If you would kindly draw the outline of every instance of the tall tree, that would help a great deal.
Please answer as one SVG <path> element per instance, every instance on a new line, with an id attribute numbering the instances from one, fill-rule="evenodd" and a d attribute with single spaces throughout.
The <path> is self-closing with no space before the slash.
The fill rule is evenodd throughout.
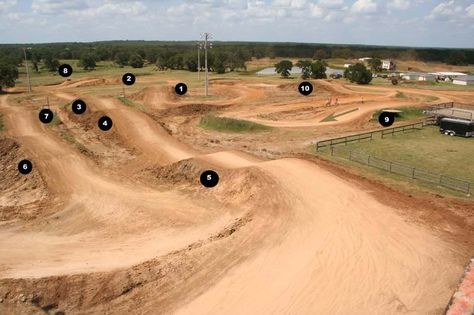
<path id="1" fill-rule="evenodd" d="M 465 53 L 460 51 L 453 51 L 455 52 L 451 52 L 446 62 L 451 65 L 467 65 L 467 61 Z"/>
<path id="2" fill-rule="evenodd" d="M 326 66 L 324 62 L 320 60 L 318 60 L 311 64 L 311 78 L 316 79 L 323 79 L 327 78 L 326 71 Z"/>
<path id="3" fill-rule="evenodd" d="M 0 92 L 2 92 L 2 87 L 14 87 L 15 85 L 15 81 L 18 77 L 18 70 L 16 66 L 12 64 L 1 62 L 0 65 Z"/>
<path id="4" fill-rule="evenodd" d="M 225 73 L 226 67 L 226 60 L 227 58 L 225 53 L 221 52 L 216 52 L 214 58 L 212 65 L 214 69 L 218 74 L 222 74 Z"/>
<path id="5" fill-rule="evenodd" d="M 311 75 L 311 61 L 307 60 L 299 60 L 295 65 L 300 68 L 301 68 L 302 78 L 304 79 L 308 79 Z"/>
<path id="6" fill-rule="evenodd" d="M 33 67 L 38 74 L 39 70 L 39 64 L 41 60 L 41 57 L 39 53 L 35 51 L 35 52 L 32 53 L 31 57 L 31 61 L 33 65 Z"/>
<path id="7" fill-rule="evenodd" d="M 144 61 L 140 54 L 135 54 L 131 56 L 129 62 L 130 66 L 131 66 L 134 68 L 142 68 L 144 64 Z"/>
<path id="8" fill-rule="evenodd" d="M 359 63 L 357 63 L 357 64 L 349 66 L 345 71 L 344 73 L 344 77 L 348 79 L 350 82 L 360 84 L 368 84 L 371 82 L 372 78 L 372 74 L 363 64 Z"/>
<path id="9" fill-rule="evenodd" d="M 290 76 L 292 67 L 293 67 L 293 63 L 289 60 L 283 60 L 276 64 L 275 63 L 275 68 L 276 72 L 280 74 L 282 77 L 286 77 Z"/>
<path id="10" fill-rule="evenodd" d="M 316 60 L 323 60 L 328 58 L 329 57 L 328 53 L 324 50 L 323 49 L 319 49 L 317 50 L 316 50 L 313 56 L 313 59 Z"/>
<path id="11" fill-rule="evenodd" d="M 84 70 L 91 70 L 95 69 L 96 65 L 96 57 L 94 54 L 90 53 L 86 53 L 82 55 L 80 60 L 79 61 L 79 65 L 83 67 Z"/>
<path id="12" fill-rule="evenodd" d="M 53 72 L 57 71 L 59 67 L 60 64 L 58 59 L 53 57 L 52 53 L 48 52 L 49 53 L 45 54 L 44 59 L 43 58 L 44 65 L 48 71 Z"/>
<path id="13" fill-rule="evenodd" d="M 187 54 L 184 58 L 184 62 L 188 70 L 192 72 L 197 72 L 198 70 L 197 59 L 195 55 L 193 54 Z"/>
<path id="14" fill-rule="evenodd" d="M 382 61 L 378 58 L 373 58 L 368 61 L 368 66 L 369 64 L 370 68 L 373 72 L 381 72 L 382 70 Z"/>
<path id="15" fill-rule="evenodd" d="M 115 55 L 115 63 L 116 63 L 121 67 L 128 65 L 129 60 L 129 56 L 128 53 L 124 52 L 120 52 Z"/>

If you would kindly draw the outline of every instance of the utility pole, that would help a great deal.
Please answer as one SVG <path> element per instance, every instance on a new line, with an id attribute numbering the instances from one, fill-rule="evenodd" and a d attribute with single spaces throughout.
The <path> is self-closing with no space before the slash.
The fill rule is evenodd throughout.
<path id="1" fill-rule="evenodd" d="M 203 46 L 205 54 L 205 96 L 208 96 L 208 64 L 207 53 L 208 49 L 212 48 L 212 43 L 209 41 L 212 39 L 212 35 L 211 34 L 206 32 L 200 36 L 203 38 Z"/>
<path id="2" fill-rule="evenodd" d="M 28 92 L 31 93 L 32 89 L 31 90 L 31 85 L 29 73 L 29 69 L 27 59 L 26 53 L 26 49 L 27 48 L 23 47 L 25 63 L 26 72 L 28 85 Z M 29 48 L 27 49 L 32 49 L 30 48 Z"/>
<path id="3" fill-rule="evenodd" d="M 201 44 L 199 41 L 197 46 L 198 48 L 198 63 L 197 61 L 198 67 L 198 82 L 200 79 L 200 67 L 201 69 L 200 62 L 200 56 Z"/>

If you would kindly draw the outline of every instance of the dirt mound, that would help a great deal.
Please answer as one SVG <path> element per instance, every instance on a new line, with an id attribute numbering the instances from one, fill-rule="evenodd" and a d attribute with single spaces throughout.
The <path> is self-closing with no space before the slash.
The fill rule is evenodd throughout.
<path id="1" fill-rule="evenodd" d="M 63 124 L 60 124 L 57 128 L 59 136 L 76 147 L 81 153 L 90 158 L 97 163 L 108 167 L 119 168 L 134 157 L 134 152 L 133 148 L 127 146 L 124 140 L 117 131 L 117 126 L 112 127 L 112 129 L 106 132 L 102 131 L 98 128 L 98 121 L 100 117 L 106 115 L 104 111 L 99 110 L 95 110 L 82 115 L 76 115 L 69 110 L 63 109 L 60 113 Z M 112 120 L 114 123 L 114 115 L 107 114 Z"/>
<path id="2" fill-rule="evenodd" d="M 39 209 L 39 203 L 47 197 L 48 193 L 43 179 L 35 166 L 33 160 L 33 171 L 27 175 L 20 174 L 17 168 L 20 161 L 24 159 L 28 159 L 28 155 L 24 152 L 18 143 L 11 139 L 7 138 L 0 138 L 0 163 L 2 167 L 0 171 L 0 189 L 2 193 L 0 197 L 0 221 L 15 219 L 29 219 L 37 216 Z"/>
<path id="3" fill-rule="evenodd" d="M 222 211 L 230 213 L 231 218 L 227 225 L 203 238 L 197 239 L 183 247 L 166 254 L 126 268 L 101 272 L 96 272 L 35 278 L 16 279 L 8 278 L 0 280 L 0 298 L 4 301 L 0 308 L 18 314 L 30 314 L 32 309 L 38 311 L 92 313 L 120 313 L 127 312 L 138 313 L 151 309 L 155 312 L 162 313 L 170 312 L 181 304 L 183 294 L 196 297 L 212 283 L 222 277 L 224 271 L 237 264 L 247 253 L 238 249 L 244 246 L 254 246 L 263 240 L 265 233 L 252 233 L 257 230 L 262 231 L 261 226 L 249 227 L 262 221 L 267 222 L 268 212 L 259 210 L 268 208 L 273 210 L 283 206 L 278 197 L 270 199 L 260 197 L 270 194 L 268 189 L 276 184 L 255 168 L 227 172 L 219 170 L 223 178 L 232 178 L 224 181 L 211 193 L 207 188 L 199 187 L 199 194 L 207 194 L 206 198 L 214 202 L 214 194 L 226 201 L 222 206 Z M 201 168 L 205 168 L 204 164 L 192 160 L 188 160 L 166 167 L 158 168 L 156 173 L 161 182 L 176 183 L 193 183 L 192 177 L 199 173 Z M 237 215 L 232 216 L 232 209 L 239 205 L 244 211 L 239 210 Z M 267 216 L 262 220 L 261 215 Z"/>
<path id="4" fill-rule="evenodd" d="M 220 105 L 197 104 L 189 104 L 171 108 L 164 110 L 160 111 L 157 117 L 181 116 L 189 116 L 204 115 L 228 107 L 228 105 L 224 105 L 218 106 Z"/>
<path id="5" fill-rule="evenodd" d="M 99 110 L 97 111 L 93 111 L 85 115 L 77 115 L 71 112 L 72 111 L 67 111 L 68 119 L 75 123 L 80 125 L 85 132 L 94 131 L 97 135 L 99 139 L 117 139 L 119 138 L 116 132 L 112 126 L 112 129 L 106 132 L 101 131 L 98 127 L 98 122 L 101 117 L 106 116 L 111 116 L 106 113 L 103 111 Z"/>
<path id="6" fill-rule="evenodd" d="M 126 310 L 133 313 L 147 308 L 147 303 L 138 302 L 143 298 L 153 296 L 154 311 L 161 313 L 175 306 L 176 299 L 183 293 L 183 287 L 179 285 L 187 281 L 191 286 L 198 286 L 201 279 L 194 274 L 196 270 L 203 270 L 206 278 L 217 278 L 220 274 L 212 273 L 206 268 L 210 261 L 214 260 L 213 264 L 222 260 L 216 256 L 217 252 L 231 251 L 220 241 L 231 237 L 253 219 L 249 216 L 234 219 L 236 220 L 222 230 L 210 236 L 206 239 L 199 240 L 181 249 L 164 256 L 153 259 L 126 269 L 107 272 L 48 277 L 36 279 L 0 279 L 0 296 L 3 304 L 0 304 L 0 311 L 7 310 L 15 314 L 31 314 L 32 310 L 42 313 L 47 312 L 54 314 L 74 312 L 95 313 L 121 313 Z"/>
<path id="7" fill-rule="evenodd" d="M 136 178 L 148 180 L 155 184 L 178 185 L 194 185 L 199 178 L 200 173 L 207 169 L 204 163 L 201 163 L 192 159 L 188 159 L 164 166 L 156 165 L 147 167 L 141 170 L 136 176 Z"/>
<path id="8" fill-rule="evenodd" d="M 277 87 L 279 90 L 288 91 L 293 91 L 297 90 L 298 86 L 298 83 L 294 82 L 296 83 L 287 83 L 278 85 Z"/>

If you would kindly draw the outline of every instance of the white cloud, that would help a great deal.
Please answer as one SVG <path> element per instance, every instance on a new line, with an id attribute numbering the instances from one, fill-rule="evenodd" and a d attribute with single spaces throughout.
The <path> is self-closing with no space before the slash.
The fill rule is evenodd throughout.
<path id="1" fill-rule="evenodd" d="M 16 0 L 0 0 L 0 12 L 6 12 L 11 8 L 15 6 L 17 2 Z"/>
<path id="2" fill-rule="evenodd" d="M 373 0 L 357 0 L 352 6 L 352 11 L 356 13 L 372 13 L 376 11 L 377 9 L 377 3 Z"/>
<path id="3" fill-rule="evenodd" d="M 146 6 L 142 2 L 136 1 L 130 1 L 126 3 L 115 3 L 107 1 L 100 6 L 96 7 L 90 7 L 86 9 L 82 10 L 74 10 L 68 13 L 72 16 L 86 17 L 101 17 L 108 16 L 115 17 L 119 16 L 132 17 L 138 17 L 145 14 L 147 10 Z"/>
<path id="4" fill-rule="evenodd" d="M 73 1 L 53 0 L 33 0 L 31 7 L 34 13 L 42 15 L 56 15 L 80 17 L 91 17 L 106 16 L 123 15 L 136 16 L 146 12 L 146 6 L 140 1 L 130 1 L 118 0 L 114 1 L 108 0 L 77 0 Z"/>
<path id="5" fill-rule="evenodd" d="M 387 5 L 389 8 L 399 10 L 404 10 L 409 9 L 413 1 L 409 0 L 391 0 Z"/>
<path id="6" fill-rule="evenodd" d="M 34 13 L 50 15 L 63 14 L 74 11 L 85 9 L 89 7 L 88 1 L 84 0 L 72 1 L 50 0 L 33 0 L 31 6 Z"/>
<path id="7" fill-rule="evenodd" d="M 474 18 L 474 4 L 472 4 L 465 9 L 465 10 L 467 14 L 468 17 Z"/>
<path id="8" fill-rule="evenodd" d="M 0 0 L 0 20 L 6 20 L 0 26 L 3 35 L 0 41 L 10 42 L 29 41 L 76 41 L 119 39 L 194 39 L 200 32 L 210 31 L 220 40 L 260 40 L 329 42 L 350 43 L 454 46 L 459 45 L 472 47 L 472 36 L 474 12 L 474 0 L 266 0 L 31 0 L 29 7 L 19 0 Z M 17 31 L 26 25 L 39 26 L 28 32 Z M 385 36 L 386 32 L 392 32 L 390 37 Z"/>
<path id="9" fill-rule="evenodd" d="M 310 9 L 311 16 L 316 17 L 318 18 L 323 16 L 324 12 L 322 8 L 320 6 L 313 4 L 311 4 Z"/>
<path id="10" fill-rule="evenodd" d="M 442 17 L 452 17 L 457 15 L 461 13 L 463 10 L 462 6 L 457 3 L 457 1 L 453 0 L 448 0 L 450 1 L 445 1 L 439 4 L 432 10 L 430 15 L 428 17 L 432 19 Z"/>
<path id="11" fill-rule="evenodd" d="M 344 4 L 344 0 L 319 0 L 318 5 L 319 3 L 319 6 L 327 8 L 339 8 L 343 6 Z"/>
<path id="12" fill-rule="evenodd" d="M 307 1 L 305 0 L 274 0 L 273 2 L 273 6 L 275 6 L 290 9 L 303 9 L 307 7 L 308 5 Z"/>

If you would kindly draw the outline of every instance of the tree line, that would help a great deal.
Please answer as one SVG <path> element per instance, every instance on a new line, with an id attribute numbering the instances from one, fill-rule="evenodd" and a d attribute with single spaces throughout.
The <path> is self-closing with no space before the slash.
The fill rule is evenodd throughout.
<path id="1" fill-rule="evenodd" d="M 198 71 L 197 42 L 118 41 L 108 42 L 77 43 L 23 44 L 0 44 L 0 86 L 10 86 L 13 78 L 18 77 L 16 68 L 22 64 L 24 57 L 24 47 L 32 48 L 25 50 L 27 59 L 35 71 L 56 71 L 59 65 L 59 60 L 76 59 L 80 61 L 79 65 L 88 71 L 94 69 L 99 61 L 113 61 L 118 67 L 128 66 L 139 68 L 147 64 L 154 64 L 160 71 L 165 69 Z M 216 42 L 213 49 L 209 50 L 208 69 L 222 74 L 227 71 L 246 70 L 245 62 L 253 58 L 262 58 L 287 57 L 318 60 L 333 58 L 349 59 L 353 58 L 372 57 L 375 61 L 386 58 L 409 60 L 431 61 L 444 62 L 455 65 L 474 64 L 474 49 L 420 48 L 368 46 L 356 45 L 303 44 L 297 43 L 228 42 Z M 321 64 L 314 65 L 301 64 L 309 76 L 319 71 L 310 67 L 321 67 Z M 200 64 L 202 70 L 204 66 L 204 55 L 202 52 Z M 372 71 L 376 71 L 378 65 L 371 65 Z"/>
<path id="2" fill-rule="evenodd" d="M 290 77 L 292 67 L 295 66 L 301 68 L 301 79 L 327 79 L 326 69 L 327 71 L 327 63 L 323 60 L 318 60 L 314 61 L 308 60 L 300 60 L 294 64 L 289 60 L 283 60 L 275 64 L 275 71 L 284 78 Z M 343 76 L 351 82 L 359 84 L 369 84 L 372 79 L 372 73 L 363 63 L 357 63 L 345 69 Z M 378 65 L 378 62 L 372 62 L 371 66 L 373 70 L 374 65 Z M 379 59 L 380 65 L 381 70 L 381 62 Z"/>

